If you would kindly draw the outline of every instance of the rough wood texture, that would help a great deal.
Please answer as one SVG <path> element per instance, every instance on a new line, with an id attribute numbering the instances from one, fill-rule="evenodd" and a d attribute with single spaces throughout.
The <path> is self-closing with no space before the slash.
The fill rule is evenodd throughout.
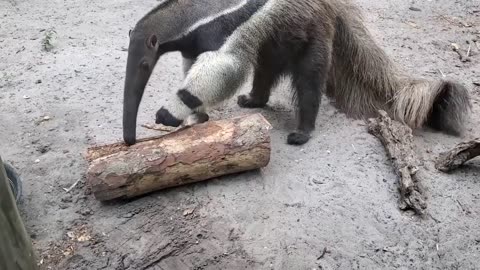
<path id="1" fill-rule="evenodd" d="M 480 155 L 480 137 L 475 139 L 467 142 L 463 142 L 457 145 L 449 151 L 442 153 L 437 160 L 435 165 L 437 169 L 443 172 L 448 172 L 452 170 L 456 169 L 462 165 L 466 162 Z"/>
<path id="2" fill-rule="evenodd" d="M 173 132 L 163 136 L 146 139 L 130 147 L 120 143 L 90 148 L 87 154 L 87 159 L 90 163 L 87 175 L 87 180 L 95 197 L 99 200 L 106 200 L 132 197 L 166 188 L 209 179 L 215 177 L 265 167 L 270 161 L 270 137 L 269 133 L 271 126 L 260 113 L 226 120 L 210 121 Z"/>
<path id="3" fill-rule="evenodd" d="M 369 132 L 379 139 L 386 149 L 387 154 L 391 159 L 396 170 L 397 175 L 400 177 L 399 182 L 399 186 L 402 200 L 400 208 L 404 210 L 411 209 L 419 214 L 423 214 L 426 208 L 426 204 L 419 186 L 418 172 L 420 163 L 414 151 L 412 130 L 409 127 L 391 119 L 385 111 L 379 111 L 380 117 L 373 119 L 369 119 L 368 127 Z"/>

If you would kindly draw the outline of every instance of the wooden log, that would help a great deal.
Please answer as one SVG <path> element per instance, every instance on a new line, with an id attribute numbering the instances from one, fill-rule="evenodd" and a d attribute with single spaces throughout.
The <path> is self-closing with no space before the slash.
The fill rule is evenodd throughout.
<path id="1" fill-rule="evenodd" d="M 440 154 L 436 162 L 435 167 L 439 170 L 443 172 L 448 172 L 458 168 L 466 162 L 480 155 L 480 138 L 477 138 L 470 141 L 457 144 L 454 148 L 446 152 Z"/>
<path id="2" fill-rule="evenodd" d="M 386 149 L 387 154 L 390 158 L 399 177 L 399 186 L 401 197 L 401 201 L 400 208 L 403 210 L 412 209 L 418 214 L 423 214 L 426 207 L 425 199 L 419 186 L 420 181 L 419 177 L 419 173 L 420 162 L 415 153 L 413 139 L 412 130 L 407 126 L 391 119 L 385 111 L 379 111 L 379 117 L 374 119 L 369 119 L 368 128 L 370 133 L 379 139 Z"/>
<path id="3" fill-rule="evenodd" d="M 216 121 L 210 121 L 173 132 L 162 136 L 144 139 L 129 147 L 122 143 L 117 143 L 88 149 L 87 158 L 90 164 L 87 174 L 87 181 L 96 199 L 103 201 L 120 198 L 129 198 L 167 188 L 205 180 L 224 175 L 256 169 L 267 166 L 270 159 L 270 133 L 271 126 L 261 114 L 251 115 Z"/>

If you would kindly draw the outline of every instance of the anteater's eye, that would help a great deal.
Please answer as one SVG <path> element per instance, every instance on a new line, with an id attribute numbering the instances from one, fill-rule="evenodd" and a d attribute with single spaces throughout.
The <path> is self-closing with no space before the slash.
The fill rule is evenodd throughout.
<path id="1" fill-rule="evenodd" d="M 141 68 L 145 70 L 148 70 L 149 68 L 149 63 L 148 65 L 147 61 L 142 61 L 140 65 Z"/>

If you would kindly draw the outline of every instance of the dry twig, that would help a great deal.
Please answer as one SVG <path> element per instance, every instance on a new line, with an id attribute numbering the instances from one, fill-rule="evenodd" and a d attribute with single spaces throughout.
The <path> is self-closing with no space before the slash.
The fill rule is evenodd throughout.
<path id="1" fill-rule="evenodd" d="M 151 124 L 142 124 L 141 126 L 147 129 L 149 129 L 159 131 L 171 132 L 175 130 L 177 128 L 173 127 L 170 127 L 158 124 L 153 125 Z"/>
<path id="2" fill-rule="evenodd" d="M 321 255 L 316 259 L 319 260 L 321 259 L 326 255 L 327 251 L 327 247 L 324 247 L 324 248 Z"/>

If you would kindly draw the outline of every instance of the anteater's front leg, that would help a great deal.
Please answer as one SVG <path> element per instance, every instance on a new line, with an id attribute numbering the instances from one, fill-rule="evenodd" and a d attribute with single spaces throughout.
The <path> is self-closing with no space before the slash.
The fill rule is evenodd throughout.
<path id="1" fill-rule="evenodd" d="M 238 58 L 232 54 L 216 52 L 216 51 L 202 53 L 193 65 L 188 73 L 183 86 L 177 93 L 176 98 L 170 106 L 161 108 L 157 113 L 156 122 L 162 124 L 169 126 L 177 126 L 181 125 L 186 117 L 196 112 L 205 112 L 206 108 L 213 106 L 231 97 L 247 79 L 250 63 Z"/>

